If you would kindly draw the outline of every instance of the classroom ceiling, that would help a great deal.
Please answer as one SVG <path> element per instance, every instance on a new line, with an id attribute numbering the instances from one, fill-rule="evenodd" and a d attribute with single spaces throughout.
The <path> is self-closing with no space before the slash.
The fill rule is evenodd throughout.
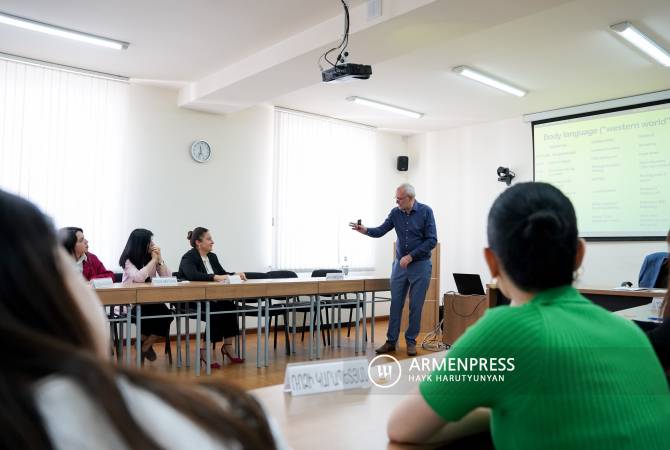
<path id="1" fill-rule="evenodd" d="M 187 108 L 225 114 L 259 104 L 271 104 L 373 125 L 399 134 L 412 134 L 516 117 L 528 113 L 666 89 L 670 89 L 670 68 L 662 67 L 623 42 L 608 29 L 610 25 L 627 19 L 670 50 L 670 0 L 504 0 L 383 0 L 382 17 L 369 19 L 366 0 L 349 0 L 351 14 L 350 61 L 374 66 L 371 80 L 337 84 L 321 84 L 317 57 L 341 38 L 343 20 L 340 0 L 190 0 L 184 3 L 171 0 L 116 1 L 82 0 L 0 0 L 0 11 L 85 32 L 130 42 L 128 50 L 116 51 L 34 33 L 0 24 L 0 52 L 130 77 L 132 82 L 179 89 L 178 104 Z M 461 64 L 476 67 L 530 91 L 523 99 L 505 94 L 456 75 L 450 69 Z M 411 119 L 353 104 L 345 100 L 353 94 L 425 113 L 422 119 Z"/>

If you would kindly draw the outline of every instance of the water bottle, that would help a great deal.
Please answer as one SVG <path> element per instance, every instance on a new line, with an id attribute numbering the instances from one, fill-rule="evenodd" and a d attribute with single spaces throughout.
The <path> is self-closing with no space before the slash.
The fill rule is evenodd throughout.
<path id="1" fill-rule="evenodd" d="M 349 271 L 348 261 L 347 256 L 345 256 L 341 268 L 343 275 L 346 276 L 348 275 Z"/>
<path id="2" fill-rule="evenodd" d="M 659 320 L 661 319 L 662 309 L 663 298 L 661 297 L 656 297 L 652 299 L 652 301 L 650 311 L 651 316 L 650 318 L 655 320 Z"/>

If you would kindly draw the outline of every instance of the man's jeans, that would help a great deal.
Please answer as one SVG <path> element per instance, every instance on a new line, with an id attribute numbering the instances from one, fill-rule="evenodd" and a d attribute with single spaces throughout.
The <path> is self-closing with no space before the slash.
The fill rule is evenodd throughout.
<path id="1" fill-rule="evenodd" d="M 390 283 L 391 291 L 391 299 L 390 318 L 387 336 L 388 341 L 395 344 L 399 336 L 402 311 L 408 290 L 410 294 L 409 315 L 409 325 L 405 335 L 407 344 L 416 345 L 416 338 L 420 330 L 421 314 L 432 271 L 432 264 L 431 259 L 411 262 L 404 270 L 400 265 L 398 260 L 394 261 Z"/>

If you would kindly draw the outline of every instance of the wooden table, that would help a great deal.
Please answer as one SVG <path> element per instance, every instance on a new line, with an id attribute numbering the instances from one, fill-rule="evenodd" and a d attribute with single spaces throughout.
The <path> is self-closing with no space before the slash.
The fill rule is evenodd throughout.
<path id="1" fill-rule="evenodd" d="M 650 303 L 654 297 L 663 297 L 667 291 L 663 289 L 626 290 L 602 288 L 592 288 L 579 288 L 579 292 L 596 304 L 601 306 L 610 311 L 617 311 L 645 305 Z"/>
<path id="2" fill-rule="evenodd" d="M 261 316 L 265 323 L 265 338 L 264 365 L 268 367 L 268 338 L 270 311 L 278 307 L 271 304 L 271 298 L 306 296 L 310 298 L 310 313 L 320 310 L 322 295 L 356 294 L 356 329 L 355 350 L 357 354 L 365 345 L 366 333 L 359 332 L 360 306 L 368 304 L 366 293 L 371 292 L 372 322 L 374 328 L 375 300 L 375 292 L 388 290 L 390 283 L 388 277 L 370 276 L 351 276 L 341 280 L 329 280 L 322 278 L 256 279 L 237 284 L 226 284 L 215 282 L 181 282 L 177 285 L 165 286 L 140 283 L 115 284 L 111 286 L 97 288 L 96 292 L 105 306 L 118 305 L 136 306 L 138 336 L 141 331 L 141 305 L 146 304 L 164 302 L 183 303 L 196 302 L 196 310 L 194 314 L 177 314 L 177 318 L 188 317 L 200 318 L 202 305 L 204 302 L 206 323 L 206 342 L 209 342 L 209 319 L 212 314 L 235 314 L 239 311 L 210 312 L 210 301 L 253 299 L 259 299 L 257 308 L 258 316 L 258 336 L 261 336 Z M 321 357 L 320 340 L 317 339 L 315 353 L 312 346 L 314 329 L 314 323 L 310 320 L 310 332 L 309 349 L 310 359 Z M 200 320 L 196 320 L 196 356 L 200 350 Z M 211 346 L 206 345 L 207 373 L 210 374 Z M 136 339 L 138 367 L 141 360 L 141 341 Z M 258 338 L 257 367 L 261 367 L 261 342 Z M 316 334 L 320 333 L 320 314 L 316 314 Z M 363 306 L 363 322 L 366 323 L 366 308 Z M 128 348 L 130 344 L 130 334 L 128 330 L 126 340 Z M 199 363 L 195 368 L 196 375 L 199 375 Z M 130 357 L 128 352 L 126 363 L 130 363 Z M 130 315 L 127 319 L 129 331 Z M 178 341 L 180 336 L 178 325 Z"/>
<path id="3" fill-rule="evenodd" d="M 290 447 L 296 450 L 311 450 L 315 448 L 322 450 L 359 449 L 406 449 L 415 447 L 389 443 L 386 432 L 387 423 L 392 412 L 396 405 L 418 385 L 413 382 L 409 382 L 404 375 L 401 380 L 390 392 L 374 385 L 370 388 L 301 396 L 293 396 L 284 392 L 282 384 L 253 390 L 249 392 L 258 399 L 268 414 L 276 420 Z M 410 365 L 412 358 L 399 361 L 405 374 Z M 425 355 L 442 359 L 447 352 Z"/>
<path id="4" fill-rule="evenodd" d="M 655 297 L 663 297 L 667 290 L 661 289 L 625 290 L 609 288 L 591 287 L 579 287 L 578 291 L 583 295 L 594 303 L 599 305 L 610 311 L 617 311 L 631 308 L 647 304 Z M 487 292 L 489 307 L 493 307 L 497 305 L 497 300 L 502 294 L 495 283 L 487 284 Z"/>
<path id="5" fill-rule="evenodd" d="M 251 390 L 250 394 L 257 398 L 269 415 L 276 420 L 289 446 L 296 450 L 311 450 L 317 448 L 321 450 L 359 449 L 385 449 L 402 450 L 435 448 L 435 445 L 419 446 L 390 443 L 387 436 L 387 425 L 391 414 L 397 405 L 408 395 L 420 395 L 416 391 L 419 382 L 409 379 L 408 375 L 412 361 L 427 358 L 439 361 L 444 359 L 446 351 L 418 356 L 400 361 L 403 375 L 398 383 L 388 390 L 373 385 L 371 388 L 300 396 L 294 396 L 284 392 L 283 384 Z M 490 433 L 486 432 L 451 443 L 447 448 L 451 450 L 493 450 Z"/>
<path id="6" fill-rule="evenodd" d="M 638 322 L 643 322 L 655 324 L 659 324 L 663 322 L 663 320 L 658 318 L 653 317 L 652 310 L 652 304 L 648 303 L 643 305 L 631 308 L 616 311 L 613 313 L 625 318 Z"/>

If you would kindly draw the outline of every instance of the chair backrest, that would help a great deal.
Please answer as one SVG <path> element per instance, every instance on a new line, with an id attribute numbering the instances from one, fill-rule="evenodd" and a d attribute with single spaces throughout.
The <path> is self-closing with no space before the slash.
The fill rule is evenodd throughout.
<path id="1" fill-rule="evenodd" d="M 118 283 L 122 282 L 123 274 L 124 273 L 117 273 L 115 272 L 113 277 L 113 281 L 116 283 Z"/>
<path id="2" fill-rule="evenodd" d="M 277 270 L 275 271 L 270 271 L 266 273 L 268 277 L 269 278 L 273 279 L 278 278 L 298 278 L 298 276 L 295 272 L 287 270 Z"/>
<path id="3" fill-rule="evenodd" d="M 267 279 L 269 278 L 267 274 L 263 272 L 244 272 L 248 280 L 259 279 Z M 259 299 L 258 298 L 255 298 L 251 299 L 245 299 L 246 304 L 247 303 L 257 303 Z"/>
<path id="4" fill-rule="evenodd" d="M 668 252 L 656 252 L 646 256 L 641 267 L 638 279 L 638 286 L 642 288 L 654 288 L 655 285 L 663 266 L 664 261 L 668 259 Z"/>
<path id="5" fill-rule="evenodd" d="M 261 272 L 244 272 L 248 280 L 255 279 L 266 279 L 270 278 L 267 273 Z"/>
<path id="6" fill-rule="evenodd" d="M 336 269 L 317 269 L 312 272 L 311 277 L 326 277 L 327 274 L 332 273 L 342 273 L 342 270 Z"/>
<path id="7" fill-rule="evenodd" d="M 278 270 L 272 271 L 267 272 L 267 276 L 272 279 L 289 278 L 298 278 L 298 276 L 295 272 L 287 270 Z M 286 301 L 290 298 L 288 297 L 273 297 L 272 300 Z"/>

